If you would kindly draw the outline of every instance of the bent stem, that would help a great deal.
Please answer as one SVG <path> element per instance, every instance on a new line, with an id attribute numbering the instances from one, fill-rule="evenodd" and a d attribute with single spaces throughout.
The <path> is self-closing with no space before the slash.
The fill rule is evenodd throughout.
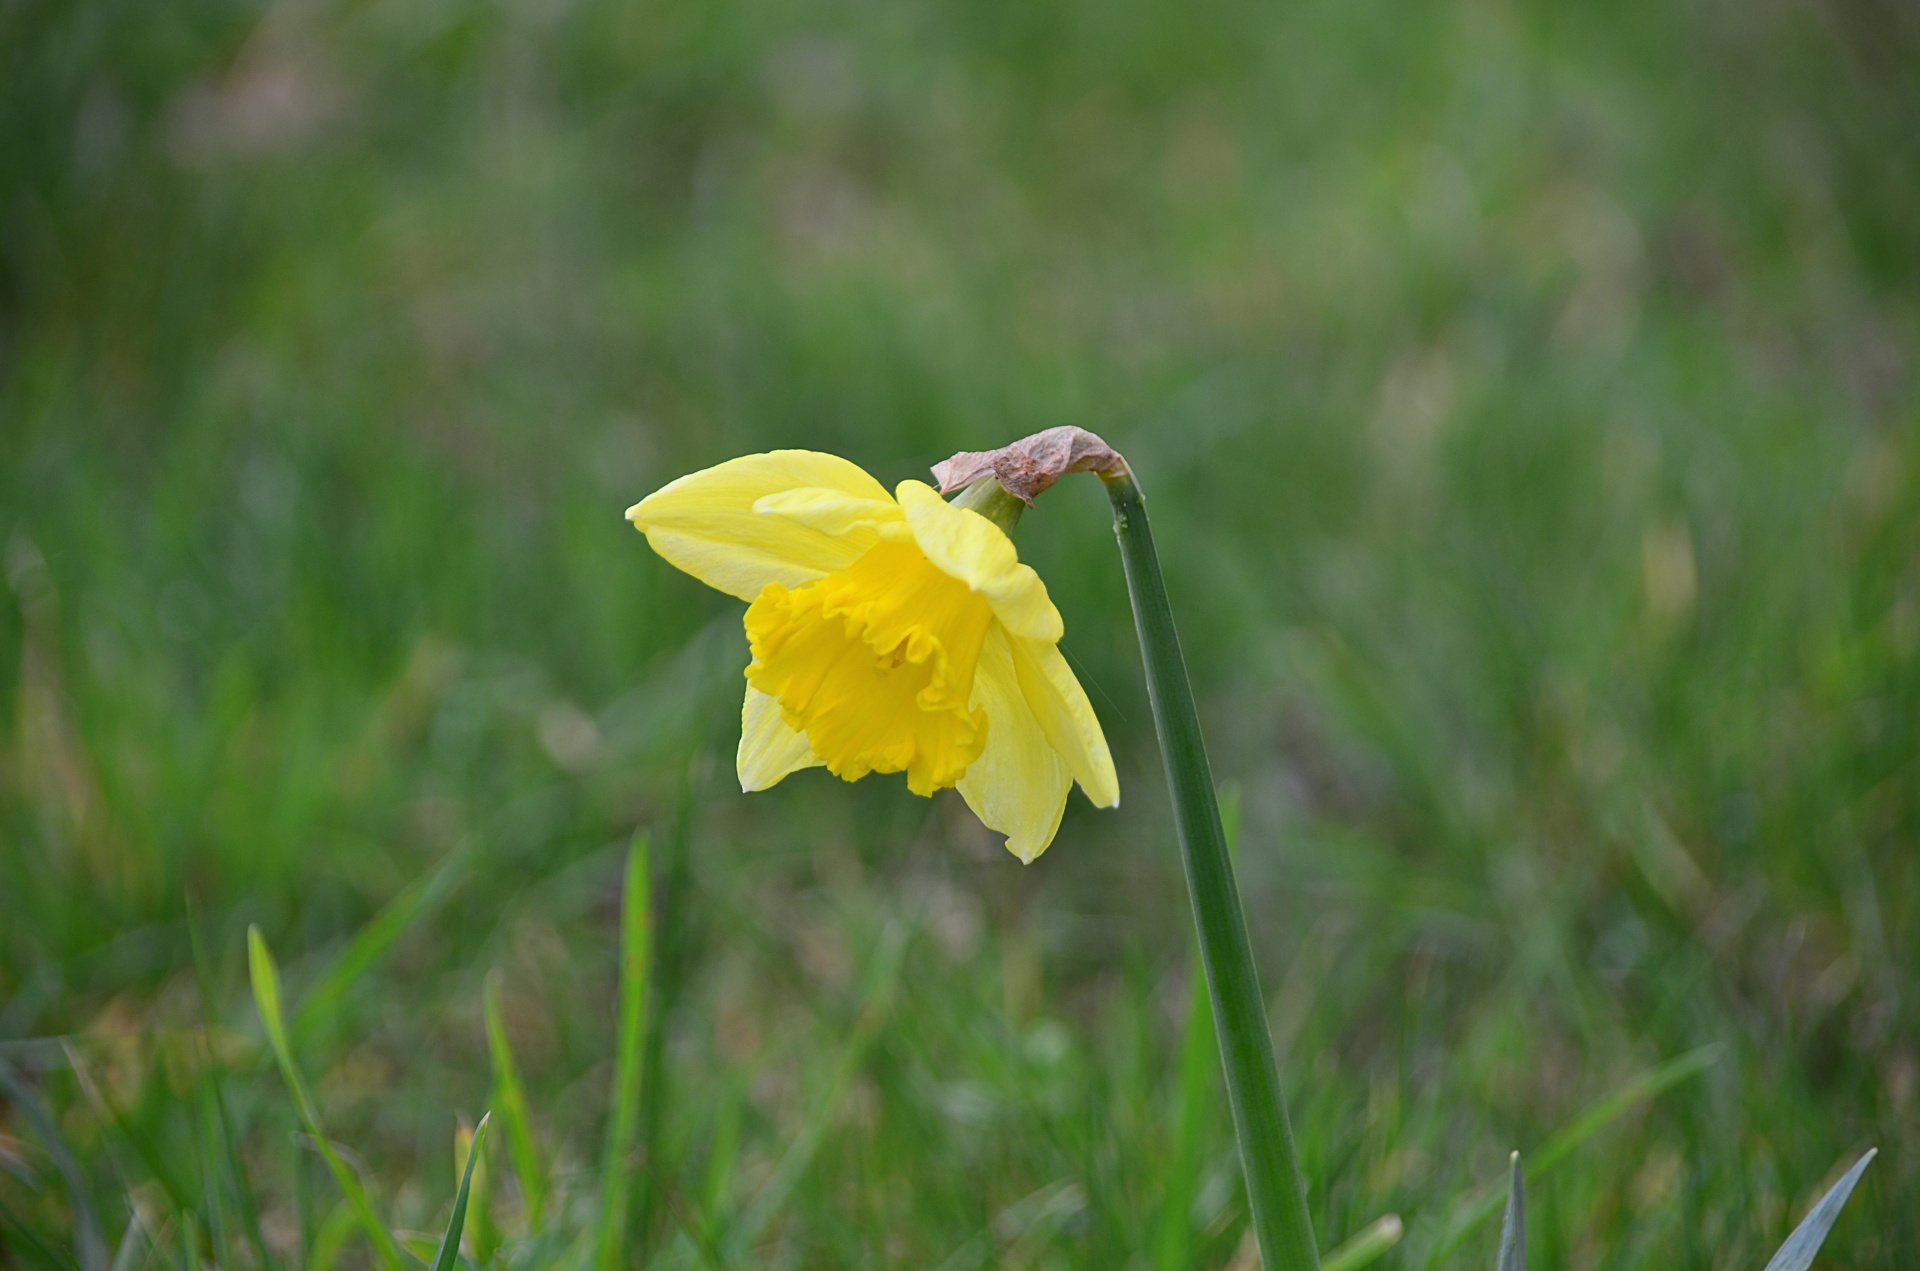
<path id="1" fill-rule="evenodd" d="M 1194 701 L 1140 491 L 1124 461 L 1098 472 L 1109 495 L 1141 647 L 1152 711 L 1168 779 L 1236 1133 L 1239 1143 L 1253 1224 L 1265 1263 L 1273 1271 L 1318 1271 L 1319 1261 L 1305 1199 L 1305 1189 L 1280 1091 L 1265 1010 Z"/>

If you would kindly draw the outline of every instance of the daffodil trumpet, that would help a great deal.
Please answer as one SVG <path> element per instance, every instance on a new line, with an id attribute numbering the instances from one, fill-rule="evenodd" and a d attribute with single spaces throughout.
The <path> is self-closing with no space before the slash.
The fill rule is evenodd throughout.
<path id="1" fill-rule="evenodd" d="M 673 481 L 629 509 L 627 516 L 665 560 L 709 585 L 750 602 L 743 621 L 750 650 L 736 769 L 744 791 L 766 790 L 799 769 L 820 766 L 850 782 L 874 773 L 903 773 L 912 792 L 925 796 L 953 787 L 1020 860 L 1031 862 L 1053 841 L 1075 782 L 1097 807 L 1118 805 L 1118 784 L 1107 742 L 1089 700 L 1058 648 L 1064 624 L 1038 575 L 1020 560 L 1008 534 L 1021 506 L 987 488 L 949 502 L 924 482 L 904 480 L 890 493 L 856 464 L 827 453 L 787 450 L 738 458 Z"/>

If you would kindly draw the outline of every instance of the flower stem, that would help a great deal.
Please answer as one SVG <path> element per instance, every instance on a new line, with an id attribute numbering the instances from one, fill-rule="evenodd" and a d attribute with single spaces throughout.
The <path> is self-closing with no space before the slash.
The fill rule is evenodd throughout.
<path id="1" fill-rule="evenodd" d="M 1010 537 L 1027 505 L 1008 491 L 996 477 L 989 476 L 975 482 L 963 489 L 953 500 L 954 506 L 973 510 L 991 521 Z"/>
<path id="2" fill-rule="evenodd" d="M 1124 461 L 1099 472 L 1114 508 L 1115 526 L 1136 621 L 1152 711 L 1166 769 L 1255 1230 L 1266 1266 L 1272 1271 L 1318 1271 L 1319 1261 L 1292 1135 L 1280 1093 L 1266 1013 L 1192 693 L 1141 493 Z"/>

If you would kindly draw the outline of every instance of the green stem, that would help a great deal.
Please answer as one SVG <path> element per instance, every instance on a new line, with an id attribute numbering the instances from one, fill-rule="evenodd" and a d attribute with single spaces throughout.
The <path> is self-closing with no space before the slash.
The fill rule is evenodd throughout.
<path id="1" fill-rule="evenodd" d="M 996 477 L 986 477 L 966 487 L 953 500 L 953 505 L 974 511 L 991 521 L 1010 537 L 1027 505 L 1006 490 Z"/>
<path id="2" fill-rule="evenodd" d="M 1191 689 L 1142 497 L 1129 469 L 1123 464 L 1100 474 L 1114 508 L 1115 526 L 1135 616 L 1152 710 L 1166 769 L 1254 1225 L 1266 1266 L 1275 1271 L 1318 1271 L 1319 1261 L 1305 1198 L 1305 1189 L 1279 1087 L 1265 1009 Z"/>

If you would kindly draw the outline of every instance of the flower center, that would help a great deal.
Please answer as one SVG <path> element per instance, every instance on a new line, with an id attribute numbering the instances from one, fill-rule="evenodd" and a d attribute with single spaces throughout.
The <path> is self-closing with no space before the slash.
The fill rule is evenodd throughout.
<path id="1" fill-rule="evenodd" d="M 813 753 L 835 774 L 851 782 L 872 772 L 906 772 L 910 789 L 924 796 L 955 784 L 984 749 L 988 723 L 984 710 L 969 710 L 975 672 L 992 612 L 985 598 L 934 566 L 916 545 L 882 541 L 848 568 L 793 589 L 770 583 L 748 609 L 745 624 L 754 660 L 745 673 L 753 687 L 779 700 L 787 724 L 806 736 Z"/>

